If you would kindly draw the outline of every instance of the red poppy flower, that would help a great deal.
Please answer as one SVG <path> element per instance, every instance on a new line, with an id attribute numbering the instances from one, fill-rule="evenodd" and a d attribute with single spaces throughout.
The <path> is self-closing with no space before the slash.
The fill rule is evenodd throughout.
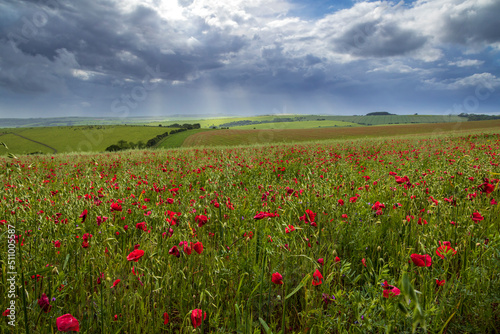
<path id="1" fill-rule="evenodd" d="M 272 274 L 272 282 L 276 284 L 280 285 L 284 284 L 282 280 L 283 279 L 282 275 L 277 272 Z"/>
<path id="2" fill-rule="evenodd" d="M 111 204 L 111 211 L 122 211 L 122 207 L 119 203 L 115 203 L 115 202 Z"/>
<path id="3" fill-rule="evenodd" d="M 140 229 L 144 231 L 147 231 L 147 226 L 145 222 L 141 222 L 136 224 L 136 229 Z"/>
<path id="4" fill-rule="evenodd" d="M 49 300 L 45 293 L 44 292 L 38 301 L 38 303 L 41 309 L 46 313 L 47 313 L 51 310 L 51 306 L 49 302 Z"/>
<path id="5" fill-rule="evenodd" d="M 371 206 L 372 211 L 377 211 L 383 208 L 385 208 L 385 205 L 381 203 L 378 201 L 376 201 L 372 207 Z"/>
<path id="6" fill-rule="evenodd" d="M 111 287 L 111 288 L 115 288 L 117 285 L 117 284 L 122 280 L 119 279 L 115 280 Z"/>
<path id="7" fill-rule="evenodd" d="M 343 199 L 339 199 L 338 202 L 339 205 L 342 206 L 344 205 L 344 200 Z"/>
<path id="8" fill-rule="evenodd" d="M 138 262 L 138 261 L 144 254 L 145 253 L 144 250 L 135 249 L 135 250 L 130 253 L 127 257 L 127 260 L 130 261 Z"/>
<path id="9" fill-rule="evenodd" d="M 314 222 L 317 215 L 317 214 L 312 211 L 308 209 L 307 209 L 305 214 L 301 217 L 299 218 L 300 220 L 305 222 L 306 223 Z"/>
<path id="10" fill-rule="evenodd" d="M 167 312 L 166 311 L 163 315 L 164 321 L 164 325 L 167 325 L 169 321 L 169 316 Z"/>
<path id="11" fill-rule="evenodd" d="M 193 309 L 191 315 L 191 320 L 194 327 L 195 328 L 197 328 L 199 326 L 201 326 L 202 320 L 202 310 L 200 309 Z M 206 312 L 204 312 L 204 315 L 203 320 L 206 320 Z"/>
<path id="12" fill-rule="evenodd" d="M 363 265 L 366 267 L 366 261 L 364 257 L 362 260 L 361 260 Z"/>
<path id="13" fill-rule="evenodd" d="M 432 263 L 432 261 L 431 256 L 426 254 L 424 255 L 415 254 L 411 254 L 411 259 L 415 265 L 419 266 L 420 267 L 426 267 L 424 266 L 430 267 Z"/>
<path id="14" fill-rule="evenodd" d="M 10 314 L 10 310 L 8 309 L 6 309 L 2 314 L 2 316 L 8 316 Z"/>
<path id="15" fill-rule="evenodd" d="M 55 240 L 57 241 L 54 241 L 54 247 L 59 248 L 60 248 L 61 244 L 59 240 Z"/>
<path id="16" fill-rule="evenodd" d="M 179 246 L 183 245 L 183 249 L 184 253 L 188 254 L 186 255 L 191 255 L 192 251 L 192 247 L 189 245 L 187 241 L 182 241 L 179 245 Z"/>
<path id="17" fill-rule="evenodd" d="M 384 287 L 383 296 L 384 298 L 388 298 L 400 295 L 400 289 L 397 288 L 397 287 L 390 285 L 389 285 L 387 281 L 383 281 L 385 282 L 382 284 L 383 289 Z"/>
<path id="18" fill-rule="evenodd" d="M 445 280 L 441 280 L 441 281 L 438 279 L 436 279 L 436 282 L 437 286 L 443 286 L 445 284 Z"/>
<path id="19" fill-rule="evenodd" d="M 195 222 L 198 223 L 198 227 L 201 227 L 207 223 L 208 219 L 209 218 L 203 215 L 197 215 L 195 218 Z"/>
<path id="20" fill-rule="evenodd" d="M 314 274 L 313 273 L 313 278 L 312 285 L 314 286 L 321 285 L 323 281 L 323 277 L 321 273 L 317 268 Z"/>
<path id="21" fill-rule="evenodd" d="M 57 329 L 60 331 L 65 332 L 74 331 L 79 332 L 79 323 L 77 319 L 75 318 L 70 314 L 66 314 L 57 318 L 56 321 Z"/>
<path id="22" fill-rule="evenodd" d="M 253 218 L 257 220 L 263 219 L 268 217 L 270 218 L 275 217 L 279 217 L 279 214 L 275 213 L 266 212 L 260 211 L 262 212 L 257 213 Z"/>
<path id="23" fill-rule="evenodd" d="M 257 220 L 258 220 L 268 217 L 267 213 L 261 212 L 259 213 L 257 213 L 253 218 Z"/>
<path id="24" fill-rule="evenodd" d="M 286 227 L 285 229 L 285 233 L 289 233 L 295 230 L 295 227 L 292 225 L 288 225 L 287 229 Z"/>
<path id="25" fill-rule="evenodd" d="M 322 258 L 320 258 L 316 261 L 323 266 L 324 264 L 324 259 Z"/>
<path id="26" fill-rule="evenodd" d="M 494 191 L 495 187 L 495 186 L 486 182 L 481 185 L 480 186 L 481 190 L 487 194 L 489 194 Z"/>
<path id="27" fill-rule="evenodd" d="M 451 247 L 451 243 L 447 241 L 442 242 L 440 241 L 439 243 L 440 245 L 441 246 L 436 249 L 436 254 L 443 259 L 444 259 L 446 254 L 449 252 L 450 252 L 454 255 L 458 252 Z"/>
<path id="28" fill-rule="evenodd" d="M 99 226 L 108 219 L 108 217 L 102 216 L 97 216 L 96 221 L 97 219 L 97 225 Z"/>
<path id="29" fill-rule="evenodd" d="M 87 217 L 87 213 L 88 213 L 86 209 L 84 209 L 80 216 L 78 217 L 82 219 L 82 223 L 85 222 L 85 221 Z"/>
<path id="30" fill-rule="evenodd" d="M 337 255 L 335 258 L 335 262 L 337 263 L 341 261 L 341 260 Z"/>
<path id="31" fill-rule="evenodd" d="M 203 244 L 200 242 L 196 242 L 193 247 L 196 253 L 201 254 L 203 251 Z"/>
<path id="32" fill-rule="evenodd" d="M 405 183 L 406 183 L 410 182 L 408 177 L 406 176 L 402 177 L 398 176 L 395 176 L 395 179 L 396 183 L 400 184 Z"/>
<path id="33" fill-rule="evenodd" d="M 169 254 L 173 255 L 179 258 L 180 257 L 180 253 L 177 247 L 178 246 L 174 246 L 169 250 Z"/>
<path id="34" fill-rule="evenodd" d="M 429 223 L 427 221 L 422 219 L 422 217 L 419 217 L 418 222 L 416 222 L 420 225 L 424 225 Z"/>
<path id="35" fill-rule="evenodd" d="M 430 196 L 429 199 L 430 200 L 436 205 L 439 205 L 438 199 L 437 201 L 433 196 Z"/>
<path id="36" fill-rule="evenodd" d="M 474 212 L 471 217 L 474 222 L 477 223 L 480 221 L 484 220 L 484 217 L 478 212 Z"/>

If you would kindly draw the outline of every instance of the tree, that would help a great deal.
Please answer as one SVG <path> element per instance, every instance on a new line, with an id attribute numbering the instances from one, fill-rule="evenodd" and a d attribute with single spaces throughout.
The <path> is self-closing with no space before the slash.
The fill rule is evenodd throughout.
<path id="1" fill-rule="evenodd" d="M 105 151 L 112 152 L 120 151 L 122 149 L 117 145 L 114 144 L 109 146 L 105 149 Z"/>
<path id="2" fill-rule="evenodd" d="M 129 148 L 129 147 L 128 143 L 124 140 L 120 140 L 119 142 L 118 140 L 118 145 L 122 150 L 125 149 Z"/>

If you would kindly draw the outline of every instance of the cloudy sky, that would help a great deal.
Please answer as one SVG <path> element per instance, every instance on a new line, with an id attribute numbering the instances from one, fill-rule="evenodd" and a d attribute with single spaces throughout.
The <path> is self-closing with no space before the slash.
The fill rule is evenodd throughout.
<path id="1" fill-rule="evenodd" d="M 500 0 L 423 0 L 395 2 L 344 0 L 82 0 L 0 0 L 0 117 L 99 116 L 117 117 L 186 114 L 261 114 L 278 113 L 365 114 L 376 110 L 402 114 L 418 113 L 423 114 L 500 113 Z"/>

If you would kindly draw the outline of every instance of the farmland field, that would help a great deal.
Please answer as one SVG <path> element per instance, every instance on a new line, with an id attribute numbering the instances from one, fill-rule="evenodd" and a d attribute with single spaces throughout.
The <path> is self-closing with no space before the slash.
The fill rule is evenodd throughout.
<path id="1" fill-rule="evenodd" d="M 172 150 L 131 151 L 103 154 L 60 154 L 1 159 L 0 235 L 1 263 L 0 305 L 3 315 L 0 324 L 1 333 L 53 333 L 62 316 L 82 333 L 381 333 L 385 332 L 404 333 L 492 333 L 500 327 L 500 196 L 498 191 L 500 135 L 495 129 L 461 129 L 460 133 L 376 139 L 360 139 L 218 148 L 187 148 Z M 8 326 L 9 316 L 15 316 L 16 327 Z"/>
<path id="2" fill-rule="evenodd" d="M 0 141 L 6 143 L 11 153 L 18 154 L 26 154 L 34 152 L 50 153 L 61 152 L 95 152 L 103 151 L 109 146 L 116 143 L 120 140 L 124 140 L 128 142 L 136 142 L 141 141 L 146 142 L 157 135 L 173 130 L 172 128 L 137 126 L 105 125 L 107 126 L 44 127 L 5 129 L 0 129 L 0 133 L 5 133 L 0 136 Z M 1 155 L 6 151 L 0 151 Z M 46 144 L 44 146 L 38 143 Z M 40 142 L 36 143 L 32 140 Z"/>
<path id="3" fill-rule="evenodd" d="M 233 128 L 238 130 L 255 129 L 304 129 L 326 127 L 345 127 L 362 126 L 356 123 L 339 121 L 326 120 L 322 121 L 314 121 L 304 121 L 284 122 L 264 123 L 260 124 L 246 125 L 234 127 Z"/>
<path id="4" fill-rule="evenodd" d="M 196 133 L 203 132 L 208 132 L 211 130 L 205 129 L 192 129 L 190 130 L 189 130 L 172 135 L 170 135 L 161 140 L 155 147 L 156 148 L 164 149 L 167 148 L 176 148 L 181 147 L 186 139 L 187 138 L 192 135 Z"/>
<path id="5" fill-rule="evenodd" d="M 287 142 L 308 141 L 326 139 L 344 139 L 406 135 L 415 134 L 429 134 L 448 133 L 460 131 L 467 131 L 477 129 L 489 129 L 494 130 L 500 128 L 500 120 L 484 121 L 449 123 L 423 124 L 412 124 L 385 126 L 331 128 L 297 129 L 290 131 L 285 128 L 278 128 L 280 123 L 274 123 L 278 129 L 258 130 L 239 130 L 239 127 L 232 129 L 216 132 L 203 132 L 195 134 L 189 137 L 184 141 L 183 146 L 187 147 L 206 146 L 243 145 L 262 143 L 280 143 Z M 270 126 L 270 123 L 262 125 Z"/>
<path id="6" fill-rule="evenodd" d="M 227 127 L 239 129 L 242 127 L 254 128 L 247 125 L 236 125 L 236 123 L 244 121 L 257 122 L 268 122 L 263 124 L 273 124 L 277 123 L 277 127 L 285 119 L 292 119 L 296 122 L 319 122 L 318 126 L 322 126 L 321 123 L 325 124 L 324 126 L 332 126 L 327 124 L 329 122 L 343 122 L 362 125 L 375 125 L 421 123 L 449 123 L 466 122 L 467 118 L 454 115 L 393 115 L 371 116 L 351 116 L 313 115 L 279 114 L 272 115 L 239 117 L 221 117 L 209 119 L 196 119 L 174 120 L 159 120 L 152 122 L 143 123 L 150 126 L 157 126 L 161 123 L 163 126 L 178 123 L 199 123 L 202 128 L 215 127 Z M 305 125 L 306 128 L 317 126 Z"/>

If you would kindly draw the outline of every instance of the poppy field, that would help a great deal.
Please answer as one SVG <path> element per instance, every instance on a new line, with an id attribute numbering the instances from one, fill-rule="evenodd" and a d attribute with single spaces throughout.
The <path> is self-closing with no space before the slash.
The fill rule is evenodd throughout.
<path id="1" fill-rule="evenodd" d="M 236 147 L 133 151 L 102 154 L 64 154 L 0 159 L 0 247 L 1 251 L 0 304 L 0 333 L 9 333 L 369 333 L 492 333 L 500 328 L 500 190 L 500 133 L 474 133 L 420 137 L 339 141 Z"/>

